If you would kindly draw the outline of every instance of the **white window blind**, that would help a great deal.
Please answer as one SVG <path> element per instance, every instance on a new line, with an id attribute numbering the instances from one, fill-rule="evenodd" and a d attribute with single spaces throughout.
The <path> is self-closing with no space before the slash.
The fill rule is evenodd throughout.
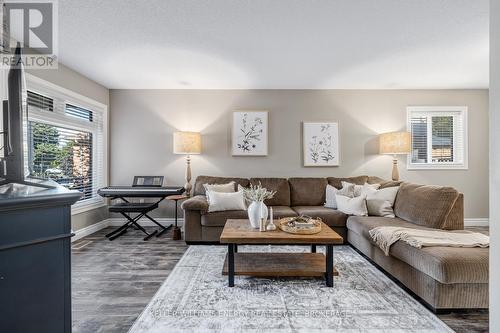
<path id="1" fill-rule="evenodd" d="M 45 86 L 37 82 L 27 81 L 28 94 L 28 156 L 27 161 L 30 174 L 37 177 L 51 179 L 70 189 L 80 191 L 83 195 L 77 206 L 103 202 L 102 198 L 96 193 L 98 189 L 106 185 L 106 174 L 105 157 L 106 153 L 105 132 L 105 109 L 98 104 L 94 105 L 84 98 L 80 99 L 72 94 L 59 90 L 53 86 Z"/>
<path id="2" fill-rule="evenodd" d="M 466 126 L 467 116 L 467 107 L 408 107 L 408 129 L 411 133 L 412 140 L 410 157 L 408 163 L 410 169 L 427 168 L 467 168 L 467 130 Z"/>
<path id="3" fill-rule="evenodd" d="M 84 108 L 76 106 L 70 104 L 66 104 L 65 109 L 65 113 L 70 116 L 83 120 L 91 122 L 93 121 L 93 112 Z"/>

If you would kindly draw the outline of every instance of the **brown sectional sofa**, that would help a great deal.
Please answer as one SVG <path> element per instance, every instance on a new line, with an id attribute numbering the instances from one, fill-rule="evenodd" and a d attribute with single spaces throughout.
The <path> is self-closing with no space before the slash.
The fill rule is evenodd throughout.
<path id="1" fill-rule="evenodd" d="M 194 196 L 183 203 L 184 217 L 185 239 L 187 243 L 218 242 L 226 220 L 230 218 L 247 218 L 247 211 L 230 211 L 209 213 L 203 184 L 223 184 L 232 181 L 242 186 L 261 183 L 266 188 L 277 191 L 275 197 L 266 201 L 266 205 L 273 207 L 275 217 L 297 216 L 302 214 L 320 218 L 344 238 L 343 239 L 404 285 L 424 301 L 430 307 L 435 310 L 451 309 L 488 308 L 488 260 L 489 250 L 484 248 L 466 248 L 432 247 L 418 249 L 399 241 L 391 247 L 390 256 L 386 256 L 371 240 L 368 231 L 377 226 L 400 226 L 423 229 L 463 230 L 464 226 L 463 207 L 463 196 L 454 188 L 387 181 L 377 177 L 362 176 L 346 178 L 231 178 L 199 176 L 194 184 Z M 401 185 L 394 206 L 396 218 L 348 216 L 340 211 L 324 207 L 326 184 L 341 188 L 341 180 L 361 185 L 367 182 L 381 184 L 381 188 Z"/>

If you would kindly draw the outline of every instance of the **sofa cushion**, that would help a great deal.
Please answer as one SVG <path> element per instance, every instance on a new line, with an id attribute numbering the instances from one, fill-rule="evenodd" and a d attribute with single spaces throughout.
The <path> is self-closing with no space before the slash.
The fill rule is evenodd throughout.
<path id="1" fill-rule="evenodd" d="M 367 182 L 368 178 L 368 176 L 363 175 L 361 176 L 343 178 L 329 177 L 327 179 L 328 183 L 338 189 L 342 189 L 342 181 L 348 182 L 357 185 L 363 185 Z"/>
<path id="2" fill-rule="evenodd" d="M 292 206 L 293 210 L 299 215 L 306 215 L 314 218 L 318 217 L 322 219 L 323 222 L 330 226 L 345 227 L 347 218 L 347 215 L 337 210 L 336 210 L 322 206 Z"/>
<path id="3" fill-rule="evenodd" d="M 325 178 L 290 178 L 289 180 L 291 195 L 291 206 L 319 206 L 325 204 L 325 196 L 327 181 Z"/>
<path id="4" fill-rule="evenodd" d="M 273 198 L 263 201 L 268 206 L 290 206 L 291 203 L 290 198 L 290 188 L 287 178 L 250 178 L 250 184 L 254 185 L 258 185 L 260 182 L 264 188 L 273 191 L 277 191 Z"/>
<path id="5" fill-rule="evenodd" d="M 487 248 L 464 248 L 442 247 L 425 247 L 420 249 L 413 247 L 402 241 L 398 241 L 391 246 L 390 255 L 404 262 L 442 283 L 448 284 L 453 283 L 488 283 L 488 264 L 489 252 Z M 350 216 L 347 221 L 348 232 L 353 232 L 371 241 L 376 246 L 371 240 L 369 234 L 369 230 L 379 226 L 397 226 L 408 227 L 418 229 L 430 229 L 396 218 L 370 217 L 364 217 Z"/>
<path id="6" fill-rule="evenodd" d="M 434 228 L 442 228 L 445 224 L 449 214 L 459 196 L 459 192 L 453 188 L 440 186 L 411 184 L 406 182 L 401 185 L 395 201 L 394 210 L 396 216 L 407 221 L 423 226 Z"/>
<path id="7" fill-rule="evenodd" d="M 201 226 L 219 227 L 224 226 L 228 218 L 229 219 L 248 219 L 248 214 L 246 210 L 233 210 L 229 211 L 222 211 L 206 213 L 201 215 Z"/>
<path id="8" fill-rule="evenodd" d="M 426 229 L 426 228 L 406 221 L 399 218 L 392 218 L 373 216 L 364 217 L 358 216 L 350 216 L 347 220 L 346 224 L 347 228 L 368 239 L 372 239 L 369 234 L 369 230 L 381 226 L 405 227 L 409 228 L 422 229 Z"/>
<path id="9" fill-rule="evenodd" d="M 287 206 L 272 206 L 273 210 L 273 215 L 275 220 L 284 217 L 293 217 L 298 215 L 296 211 L 294 211 L 291 207 Z"/>
<path id="10" fill-rule="evenodd" d="M 238 184 L 246 188 L 249 184 L 249 180 L 244 178 L 217 177 L 209 176 L 197 176 L 194 186 L 194 190 L 193 195 L 205 195 L 205 191 L 204 184 L 226 184 L 232 181 L 236 182 L 235 183 L 235 192 Z"/>

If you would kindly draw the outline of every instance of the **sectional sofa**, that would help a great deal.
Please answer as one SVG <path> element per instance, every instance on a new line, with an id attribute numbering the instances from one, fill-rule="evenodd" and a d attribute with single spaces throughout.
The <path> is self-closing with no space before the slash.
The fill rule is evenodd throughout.
<path id="1" fill-rule="evenodd" d="M 390 255 L 386 256 L 371 240 L 368 230 L 380 226 L 400 226 L 423 229 L 464 230 L 463 195 L 453 188 L 388 181 L 378 177 L 362 176 L 343 178 L 234 178 L 199 176 L 195 181 L 193 197 L 183 202 L 185 237 L 186 243 L 217 243 L 225 223 L 226 219 L 247 218 L 247 211 L 229 211 L 208 213 L 208 203 L 205 196 L 204 184 L 224 184 L 232 181 L 244 187 L 261 182 L 264 187 L 276 191 L 276 195 L 265 202 L 267 206 L 272 206 L 275 217 L 284 217 L 302 215 L 318 217 L 343 237 L 345 241 L 413 292 L 429 307 L 435 311 L 448 311 L 452 309 L 488 308 L 488 262 L 489 250 L 485 248 L 468 248 L 430 247 L 418 249 L 398 240 L 391 248 Z M 329 184 L 340 189 L 342 180 L 360 185 L 367 183 L 372 184 L 379 183 L 381 187 L 400 186 L 394 205 L 395 218 L 349 216 L 339 211 L 324 207 L 326 186 Z"/>

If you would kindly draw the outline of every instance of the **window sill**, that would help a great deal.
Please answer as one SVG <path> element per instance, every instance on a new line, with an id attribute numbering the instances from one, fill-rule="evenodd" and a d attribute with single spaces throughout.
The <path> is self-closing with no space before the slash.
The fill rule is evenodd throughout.
<path id="1" fill-rule="evenodd" d="M 92 200 L 88 202 L 83 202 L 74 204 L 71 208 L 71 215 L 74 215 L 86 212 L 95 209 L 106 206 L 106 202 L 102 199 L 95 199 L 97 200 Z"/>
<path id="2" fill-rule="evenodd" d="M 407 165 L 407 170 L 411 171 L 414 170 L 468 170 L 468 166 L 466 165 L 445 165 L 429 164 L 427 165 Z"/>

